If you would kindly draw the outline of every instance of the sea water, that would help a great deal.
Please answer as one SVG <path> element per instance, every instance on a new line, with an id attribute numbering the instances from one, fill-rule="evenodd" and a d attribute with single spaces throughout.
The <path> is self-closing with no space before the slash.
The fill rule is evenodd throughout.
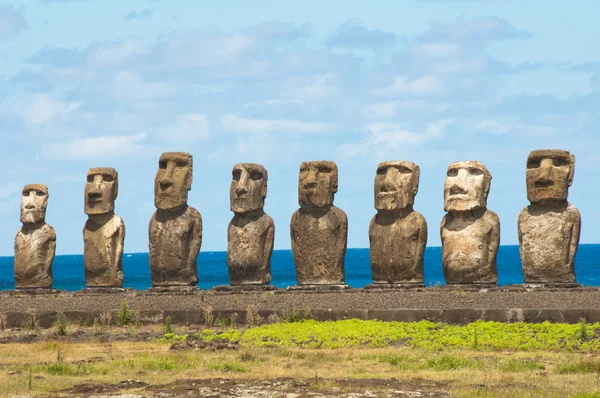
<path id="1" fill-rule="evenodd" d="M 71 291 L 79 290 L 85 287 L 85 281 L 82 255 L 61 255 L 55 257 L 53 268 L 54 288 Z M 197 262 L 200 288 L 209 289 L 214 286 L 229 284 L 226 252 L 200 252 Z M 600 245 L 580 245 L 575 261 L 576 281 L 587 286 L 600 286 Z M 130 287 L 139 290 L 148 289 L 151 285 L 148 257 L 148 253 L 133 253 L 123 255 L 124 287 Z M 345 260 L 346 283 L 354 288 L 360 288 L 372 282 L 369 258 L 369 249 L 347 249 Z M 500 285 L 523 283 L 523 279 L 518 246 L 500 246 L 497 262 Z M 285 287 L 296 284 L 293 258 L 290 250 L 275 250 L 272 257 L 272 284 L 279 287 Z M 426 286 L 445 285 L 442 269 L 440 247 L 428 247 L 425 252 L 424 265 Z M 0 290 L 10 290 L 15 288 L 14 278 L 13 257 L 0 257 Z"/>

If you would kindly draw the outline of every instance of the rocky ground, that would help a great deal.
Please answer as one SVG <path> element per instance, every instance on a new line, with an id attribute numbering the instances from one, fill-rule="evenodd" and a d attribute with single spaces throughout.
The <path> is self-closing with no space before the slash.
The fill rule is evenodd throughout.
<path id="1" fill-rule="evenodd" d="M 64 391 L 68 396 L 79 397 L 112 397 L 131 398 L 152 397 L 171 398 L 196 397 L 285 398 L 352 397 L 356 398 L 367 397 L 428 398 L 448 398 L 452 396 L 441 390 L 443 386 L 438 383 L 424 380 L 420 385 L 415 382 L 406 383 L 395 380 L 368 379 L 320 380 L 300 381 L 289 378 L 284 378 L 273 380 L 240 380 L 218 379 L 180 380 L 172 384 L 156 386 L 149 386 L 142 382 L 134 380 L 123 381 L 117 384 L 82 383 Z M 123 395 L 122 390 L 134 391 Z"/>

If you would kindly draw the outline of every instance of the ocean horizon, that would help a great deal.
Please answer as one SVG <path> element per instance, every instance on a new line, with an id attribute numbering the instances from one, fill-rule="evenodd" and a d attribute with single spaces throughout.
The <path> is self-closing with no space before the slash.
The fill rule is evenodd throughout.
<path id="1" fill-rule="evenodd" d="M 83 265 L 83 255 L 56 255 L 53 265 L 54 288 L 62 290 L 75 291 L 85 288 L 85 281 Z M 197 260 L 199 281 L 198 286 L 203 289 L 210 289 L 215 286 L 229 284 L 226 251 L 201 251 Z M 578 250 L 575 262 L 576 282 L 586 286 L 600 286 L 600 244 L 581 244 Z M 354 288 L 361 288 L 372 282 L 368 248 L 351 248 L 346 251 L 345 262 L 346 283 Z M 142 290 L 150 288 L 151 282 L 147 251 L 146 253 L 127 253 L 123 255 L 124 287 Z M 497 261 L 499 285 L 518 284 L 523 283 L 519 249 L 517 245 L 500 246 Z M 272 272 L 272 285 L 282 288 L 296 285 L 295 270 L 291 250 L 274 250 L 271 262 Z M 427 247 L 424 259 L 425 286 L 445 285 L 441 262 L 441 247 Z M 13 256 L 2 256 L 0 260 L 0 290 L 15 290 Z"/>

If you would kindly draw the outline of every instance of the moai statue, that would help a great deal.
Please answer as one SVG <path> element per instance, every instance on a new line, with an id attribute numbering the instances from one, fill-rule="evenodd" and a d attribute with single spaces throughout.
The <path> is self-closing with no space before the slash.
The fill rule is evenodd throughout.
<path id="1" fill-rule="evenodd" d="M 193 168 L 192 157 L 189 153 L 181 152 L 165 152 L 160 156 L 159 165 L 154 184 L 155 204 L 157 210 L 153 215 L 149 224 L 149 257 L 152 283 L 153 287 L 184 286 L 197 286 L 198 278 L 196 261 L 201 246 L 202 236 L 202 221 L 200 213 L 194 208 L 187 205 L 188 193 L 191 189 Z"/>
<path id="2" fill-rule="evenodd" d="M 267 170 L 259 164 L 247 163 L 240 163 L 233 166 L 230 190 L 230 209 L 235 214 L 228 227 L 228 254 L 227 258 L 231 285 L 252 285 L 269 284 L 271 280 L 271 266 L 270 262 L 274 243 L 274 223 L 271 217 L 265 213 L 263 209 L 267 191 Z"/>
<path id="3" fill-rule="evenodd" d="M 391 161 L 379 163 L 374 184 L 374 196 L 377 213 L 372 219 L 369 228 L 370 250 L 370 257 L 373 280 L 374 284 L 393 284 L 422 285 L 424 281 L 424 254 L 427 241 L 427 226 L 425 218 L 420 214 L 413 210 L 414 200 L 418 190 L 420 172 L 420 168 L 413 163 L 404 161 Z"/>
<path id="4" fill-rule="evenodd" d="M 16 234 L 14 246 L 14 266 L 16 285 L 16 289 L 51 289 L 53 281 L 52 272 L 52 266 L 55 255 L 56 241 L 56 234 L 54 228 L 45 222 L 46 210 L 49 196 L 47 186 L 40 184 L 30 184 L 23 187 L 21 205 L 20 220 L 23 225 Z"/>
<path id="5" fill-rule="evenodd" d="M 447 284 L 496 284 L 498 279 L 497 274 L 496 260 L 500 239 L 500 222 L 496 213 L 487 209 L 487 199 L 490 189 L 492 176 L 482 163 L 475 161 L 463 161 L 454 163 L 449 166 L 444 188 L 444 209 L 447 213 L 441 223 L 442 259 L 444 275 Z"/>
<path id="6" fill-rule="evenodd" d="M 125 228 L 124 222 L 115 212 L 115 202 L 118 192 L 118 172 L 113 168 L 100 167 L 88 169 L 84 198 L 85 202 L 84 208 L 88 218 L 83 231 L 84 243 L 84 266 L 87 288 L 121 288 L 123 284 L 122 257 L 124 248 Z"/>
<path id="7" fill-rule="evenodd" d="M 568 190 L 574 180 L 575 156 L 563 150 L 535 150 L 528 155 L 526 175 L 527 196 L 531 204 L 522 210 L 518 219 L 518 229 L 521 259 L 525 283 L 573 283 L 575 279 L 574 261 L 579 242 L 581 222 L 579 210 L 567 201 Z"/>
<path id="8" fill-rule="evenodd" d="M 347 217 L 344 211 L 333 205 L 334 197 L 338 187 L 338 172 L 336 164 L 331 161 L 313 161 L 302 163 L 300 167 L 298 191 L 300 209 L 296 210 L 292 217 L 290 226 L 291 232 L 291 243 L 298 285 L 336 285 L 343 284 L 345 280 L 344 265 L 344 259 L 347 243 Z"/>

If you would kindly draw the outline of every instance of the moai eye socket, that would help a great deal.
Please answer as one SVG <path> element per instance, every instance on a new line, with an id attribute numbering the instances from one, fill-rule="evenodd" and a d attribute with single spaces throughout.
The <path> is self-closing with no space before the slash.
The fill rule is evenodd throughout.
<path id="1" fill-rule="evenodd" d="M 541 166 L 541 160 L 539 159 L 529 159 L 527 163 L 527 168 L 533 169 L 538 168 Z"/>
<path id="2" fill-rule="evenodd" d="M 398 171 L 402 174 L 411 174 L 413 171 L 407 167 L 401 166 L 399 168 L 398 166 Z"/>
<path id="3" fill-rule="evenodd" d="M 319 166 L 318 169 L 319 173 L 321 173 L 328 174 L 332 172 L 332 168 L 325 166 Z"/>
<path id="4" fill-rule="evenodd" d="M 40 197 L 43 197 L 47 195 L 46 192 L 45 192 L 41 190 L 35 190 L 36 195 Z"/>
<path id="5" fill-rule="evenodd" d="M 558 167 L 568 166 L 570 163 L 567 159 L 559 158 L 553 158 L 553 166 Z"/>
<path id="6" fill-rule="evenodd" d="M 377 174 L 380 175 L 385 175 L 387 171 L 387 167 L 381 167 L 377 169 Z"/>
<path id="7" fill-rule="evenodd" d="M 263 174 L 257 171 L 250 173 L 250 178 L 255 181 L 257 181 L 263 178 Z"/>
<path id="8" fill-rule="evenodd" d="M 234 170 L 232 173 L 232 179 L 236 181 L 239 181 L 241 177 L 241 170 L 237 169 L 239 170 Z"/>
<path id="9" fill-rule="evenodd" d="M 162 169 L 166 169 L 167 167 L 167 161 L 163 160 L 159 161 L 159 168 Z"/>
<path id="10" fill-rule="evenodd" d="M 449 169 L 447 173 L 447 176 L 450 177 L 454 177 L 458 176 L 458 169 Z"/>
<path id="11" fill-rule="evenodd" d="M 87 182 L 92 183 L 94 182 L 95 175 L 91 174 L 87 176 Z"/>
<path id="12" fill-rule="evenodd" d="M 471 168 L 469 171 L 470 174 L 474 176 L 480 176 L 484 174 L 482 170 L 477 168 Z"/>
<path id="13" fill-rule="evenodd" d="M 103 181 L 106 182 L 112 182 L 114 181 L 114 177 L 113 176 L 109 174 L 105 174 L 104 176 L 103 174 Z"/>

